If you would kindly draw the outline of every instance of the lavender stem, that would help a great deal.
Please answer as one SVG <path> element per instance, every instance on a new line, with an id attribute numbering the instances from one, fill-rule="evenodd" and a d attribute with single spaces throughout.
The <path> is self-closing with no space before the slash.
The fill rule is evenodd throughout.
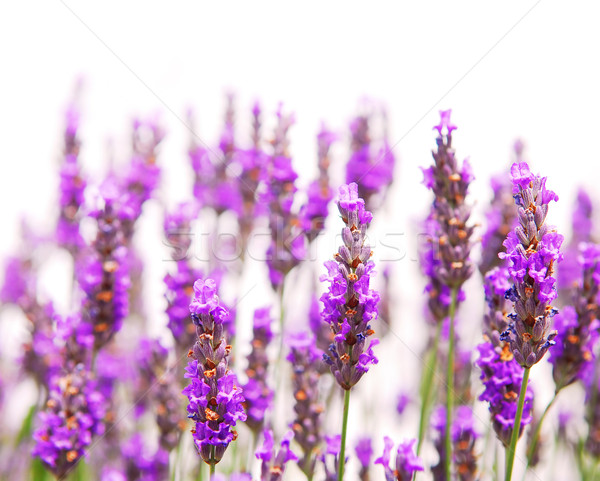
<path id="1" fill-rule="evenodd" d="M 454 325 L 457 301 L 458 290 L 453 287 L 451 303 L 449 307 L 449 335 L 448 354 L 446 396 L 446 424 L 447 428 L 445 434 L 445 447 L 446 451 L 445 464 L 446 479 L 451 480 L 452 462 L 452 440 L 451 431 L 454 399 L 454 329 Z"/>
<path id="2" fill-rule="evenodd" d="M 434 343 L 428 355 L 426 366 L 426 370 L 421 391 L 422 398 L 420 415 L 418 443 L 416 452 L 418 457 L 424 440 L 428 426 L 432 401 L 431 397 L 433 385 L 433 381 L 437 367 L 439 342 L 442 323 L 437 323 L 435 334 Z"/>
<path id="3" fill-rule="evenodd" d="M 344 397 L 344 404 L 343 419 L 341 439 L 341 445 L 338 463 L 338 481 L 343 481 L 344 474 L 345 458 L 345 452 L 346 440 L 348 417 L 349 409 L 350 393 L 350 389 L 345 390 Z"/>
<path id="4" fill-rule="evenodd" d="M 527 388 L 527 384 L 531 367 L 526 367 L 523 373 L 523 377 L 520 390 L 517 410 L 510 443 L 506 456 L 506 464 L 505 481 L 511 481 L 515 454 L 520 431 L 521 421 Z"/>

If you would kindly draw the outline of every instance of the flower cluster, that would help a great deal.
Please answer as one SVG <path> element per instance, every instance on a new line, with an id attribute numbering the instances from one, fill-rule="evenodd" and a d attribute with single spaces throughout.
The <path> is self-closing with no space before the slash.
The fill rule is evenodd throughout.
<path id="1" fill-rule="evenodd" d="M 290 444 L 294 436 L 293 431 L 287 431 L 281 441 L 280 448 L 275 453 L 274 444 L 273 433 L 269 428 L 263 432 L 264 438 L 264 442 L 261 448 L 256 451 L 256 458 L 261 460 L 261 481 L 280 481 L 283 477 L 286 464 L 290 461 L 295 461 L 299 458 L 290 450 Z"/>
<path id="2" fill-rule="evenodd" d="M 321 442 L 321 417 L 324 407 L 319 401 L 318 385 L 320 376 L 317 366 L 322 355 L 315 346 L 314 338 L 304 331 L 289 337 L 288 342 L 291 350 L 286 359 L 292 364 L 292 382 L 295 401 L 294 407 L 295 417 L 291 427 L 295 434 L 295 439 L 302 449 L 303 455 L 299 465 L 308 478 L 312 477 L 314 471 L 316 459 L 315 455 Z"/>
<path id="3" fill-rule="evenodd" d="M 367 346 L 367 338 L 374 333 L 369 323 L 377 318 L 377 304 L 380 296 L 368 286 L 373 272 L 374 264 L 370 259 L 372 253 L 370 245 L 366 245 L 366 230 L 372 219 L 372 214 L 365 209 L 364 201 L 358 195 L 358 187 L 355 183 L 340 187 L 338 205 L 343 222 L 347 225 L 342 230 L 343 244 L 335 255 L 335 261 L 327 261 L 325 265 L 329 275 L 321 277 L 321 281 L 329 281 L 329 290 L 321 297 L 324 307 L 322 313 L 323 318 L 329 325 L 334 334 L 334 340 L 324 358 L 329 365 L 338 384 L 345 390 L 351 389 L 377 360 L 372 349 L 379 342 L 373 339 Z"/>
<path id="4" fill-rule="evenodd" d="M 267 383 L 269 360 L 267 353 L 267 349 L 273 338 L 273 333 L 271 328 L 272 320 L 269 307 L 255 310 L 254 315 L 252 350 L 248 357 L 248 365 L 246 369 L 248 380 L 244 387 L 245 401 L 244 405 L 247 415 L 246 425 L 256 434 L 260 432 L 264 424 L 266 413 L 271 406 L 274 393 Z"/>
<path id="5" fill-rule="evenodd" d="M 203 460 L 208 464 L 215 464 L 220 461 L 227 447 L 238 436 L 234 429 L 237 421 L 246 421 L 246 415 L 242 407 L 244 400 L 241 389 L 237 384 L 236 375 L 228 369 L 227 357 L 231 348 L 225 341 L 223 324 L 230 313 L 220 305 L 216 290 L 216 284 L 211 278 L 204 281 L 198 279 L 194 285 L 195 296 L 190 305 L 191 316 L 197 330 L 198 338 L 190 353 L 190 360 L 186 369 L 185 377 L 190 379 L 190 383 L 183 391 L 189 401 L 187 409 L 188 417 L 196 423 L 192 431 L 195 445 Z"/>
<path id="6" fill-rule="evenodd" d="M 551 352 L 550 361 L 553 365 L 553 375 L 556 386 L 559 390 L 581 378 L 587 367 L 593 360 L 593 348 L 598 338 L 598 330 L 600 326 L 600 310 L 598 306 L 598 299 L 600 280 L 600 245 L 585 243 L 580 245 L 579 263 L 582 276 L 573 292 L 572 306 L 566 306 L 563 311 L 555 316 L 555 327 L 558 333 L 556 345 Z"/>
<path id="7" fill-rule="evenodd" d="M 518 224 L 505 241 L 506 253 L 500 253 L 500 257 L 509 261 L 508 269 L 514 284 L 507 293 L 507 298 L 514 303 L 514 313 L 510 315 L 512 322 L 509 327 L 502 335 L 502 339 L 509 342 L 516 360 L 524 367 L 530 367 L 539 362 L 553 342 L 556 331 L 550 331 L 550 321 L 556 310 L 549 304 L 557 297 L 555 285 L 554 265 L 562 259 L 560 248 L 564 237 L 545 223 L 549 202 L 558 200 L 558 196 L 552 191 L 546 189 L 546 178 L 532 174 L 527 163 L 514 163 L 511 168 L 511 177 L 513 184 L 513 192 L 518 209 Z"/>
<path id="8" fill-rule="evenodd" d="M 394 469 L 390 468 L 391 454 L 394 444 L 392 439 L 386 436 L 384 439 L 384 450 L 383 455 L 375 460 L 375 464 L 380 464 L 384 467 L 386 481 L 408 481 L 413 479 L 413 475 L 418 471 L 424 471 L 423 462 L 414 452 L 415 439 L 401 442 L 398 446 L 396 454 Z"/>
<path id="9" fill-rule="evenodd" d="M 481 370 L 481 379 L 484 386 L 484 392 L 479 396 L 479 400 L 488 402 L 493 428 L 499 440 L 507 447 L 510 442 L 514 425 L 520 388 L 523 377 L 523 369 L 512 356 L 509 350 L 505 349 L 499 354 L 491 343 L 483 343 L 478 346 L 479 358 L 476 363 Z M 529 385 L 525 395 L 524 413 L 521 422 L 520 434 L 525 426 L 531 422 L 531 416 L 533 400 L 533 391 Z"/>

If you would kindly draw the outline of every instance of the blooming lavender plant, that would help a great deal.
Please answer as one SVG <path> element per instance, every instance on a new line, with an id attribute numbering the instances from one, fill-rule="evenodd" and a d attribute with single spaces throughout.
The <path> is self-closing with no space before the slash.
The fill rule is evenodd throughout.
<path id="1" fill-rule="evenodd" d="M 360 468 L 359 475 L 360 481 L 370 481 L 369 470 L 373 453 L 372 442 L 371 438 L 366 436 L 361 438 L 356 442 L 355 448 L 356 456 L 360 464 Z"/>
<path id="2" fill-rule="evenodd" d="M 403 441 L 399 445 L 396 454 L 394 469 L 390 468 L 391 454 L 394 444 L 391 438 L 386 436 L 384 439 L 384 450 L 383 455 L 375 460 L 375 464 L 381 464 L 384 469 L 386 481 L 407 481 L 412 480 L 415 473 L 424 470 L 423 461 L 414 454 L 414 447 L 416 443 L 416 439 Z"/>
<path id="3" fill-rule="evenodd" d="M 234 428 L 237 421 L 246 421 L 246 415 L 242 407 L 244 400 L 241 389 L 237 384 L 236 375 L 228 369 L 227 357 L 231 349 L 224 337 L 223 323 L 230 313 L 220 304 L 216 291 L 216 284 L 211 278 L 204 281 L 199 279 L 194 285 L 195 296 L 190 305 L 191 317 L 197 329 L 198 338 L 189 355 L 190 359 L 184 376 L 190 380 L 190 384 L 183 390 L 189 401 L 187 409 L 188 415 L 195 423 L 192 433 L 195 445 L 202 459 L 214 469 L 214 465 L 221 460 L 227 447 L 238 436 Z"/>
<path id="4" fill-rule="evenodd" d="M 291 350 L 286 359 L 292 364 L 292 382 L 295 402 L 294 407 L 295 418 L 291 425 L 295 439 L 302 449 L 303 455 L 298 464 L 309 480 L 313 478 L 316 460 L 315 456 L 322 440 L 321 425 L 321 416 L 325 407 L 320 403 L 318 389 L 320 374 L 316 367 L 323 355 L 315 346 L 314 337 L 305 332 L 301 332 L 287 338 Z"/>
<path id="5" fill-rule="evenodd" d="M 264 426 L 265 416 L 272 404 L 274 392 L 267 383 L 269 360 L 267 353 L 267 349 L 273 338 L 273 333 L 271 328 L 273 320 L 270 314 L 270 307 L 255 310 L 254 315 L 252 350 L 248 357 L 248 365 L 246 369 L 248 380 L 244 387 L 244 407 L 247 414 L 246 425 L 257 435 Z"/>
<path id="6" fill-rule="evenodd" d="M 290 448 L 290 444 L 294 436 L 293 431 L 287 431 L 281 441 L 280 447 L 276 453 L 274 447 L 273 433 L 270 429 L 264 430 L 264 442 L 262 446 L 256 453 L 256 458 L 261 460 L 261 474 L 260 481 L 280 481 L 283 477 L 285 470 L 286 464 L 291 461 L 297 461 L 297 457 Z"/>

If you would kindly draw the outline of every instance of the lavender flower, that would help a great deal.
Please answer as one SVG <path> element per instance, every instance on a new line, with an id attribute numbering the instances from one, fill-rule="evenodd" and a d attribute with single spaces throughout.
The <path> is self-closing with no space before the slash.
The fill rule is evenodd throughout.
<path id="1" fill-rule="evenodd" d="M 471 275 L 473 271 L 472 263 L 469 258 L 471 247 L 471 237 L 474 229 L 473 225 L 468 225 L 471 209 L 465 202 L 469 185 L 474 178 L 469 163 L 465 160 L 460 168 L 452 147 L 452 131 L 457 128 L 450 122 L 451 110 L 441 112 L 440 124 L 433 128 L 438 131 L 437 150 L 433 152 L 434 165 L 423 170 L 425 185 L 436 195 L 432 212 L 433 234 L 432 241 L 436 250 L 431 269 L 437 285 L 433 285 L 438 290 L 442 286 L 458 290 Z"/>
<path id="2" fill-rule="evenodd" d="M 38 414 L 39 425 L 33 436 L 36 443 L 32 454 L 40 458 L 45 467 L 53 473 L 60 480 L 72 470 L 81 457 L 85 454 L 85 448 L 91 444 L 92 437 L 103 432 L 104 426 L 102 422 L 105 412 L 105 401 L 103 397 L 96 389 L 94 381 L 82 364 L 77 364 L 73 370 L 53 379 L 50 384 L 48 397 L 45 410 Z"/>
<path id="3" fill-rule="evenodd" d="M 573 306 L 568 306 L 559 314 L 555 318 L 555 326 L 558 332 L 556 345 L 551 352 L 550 361 L 553 365 L 553 376 L 558 390 L 580 379 L 588 364 L 593 361 L 593 348 L 598 338 L 600 310 L 598 306 L 598 299 L 600 276 L 600 246 L 589 243 L 582 243 L 580 246 L 579 263 L 582 276 L 573 292 Z"/>
<path id="4" fill-rule="evenodd" d="M 484 392 L 479 396 L 479 400 L 488 402 L 493 427 L 499 440 L 507 447 L 510 443 L 515 419 L 520 388 L 523 377 L 523 368 L 516 361 L 507 347 L 499 354 L 491 343 L 483 343 L 478 346 L 479 358 L 475 363 L 482 371 L 480 378 L 484 386 Z M 530 423 L 532 418 L 533 392 L 529 384 L 525 396 L 524 409 L 519 436 L 526 425 Z"/>
<path id="5" fill-rule="evenodd" d="M 234 430 L 237 420 L 246 421 L 246 415 L 242 407 L 244 400 L 241 389 L 237 385 L 236 376 L 228 369 L 227 357 L 232 347 L 225 342 L 223 324 L 229 314 L 227 310 L 219 304 L 219 299 L 216 294 L 216 284 L 211 278 L 204 281 L 198 279 L 194 285 L 195 296 L 190 305 L 192 319 L 197 329 L 198 339 L 190 353 L 190 360 L 186 369 L 185 377 L 190 379 L 190 383 L 183 391 L 189 401 L 187 409 L 188 417 L 196 423 L 192 432 L 195 445 L 203 460 L 208 464 L 215 464 L 220 461 L 228 445 L 238 436 Z"/>
<path id="6" fill-rule="evenodd" d="M 382 144 L 376 154 L 373 151 L 372 141 L 370 132 L 371 128 L 372 116 L 367 114 L 358 116 L 350 123 L 351 141 L 350 149 L 351 154 L 346 167 L 346 184 L 357 183 L 359 187 L 359 197 L 363 198 L 368 209 L 372 209 L 383 204 L 388 188 L 393 180 L 393 173 L 396 160 L 387 140 L 387 135 L 383 139 Z M 385 111 L 382 116 L 385 124 L 386 118 Z"/>
<path id="7" fill-rule="evenodd" d="M 269 307 L 255 310 L 253 331 L 252 350 L 248 357 L 248 366 L 246 370 L 248 380 L 244 387 L 244 394 L 245 398 L 244 407 L 247 414 L 246 424 L 256 435 L 263 428 L 266 412 L 271 406 L 274 393 L 267 383 L 269 361 L 267 353 L 267 348 L 273 338 L 273 333 L 271 329 L 272 321 Z"/>
<path id="8" fill-rule="evenodd" d="M 273 434 L 271 430 L 264 430 L 264 442 L 261 448 L 256 451 L 256 458 L 262 460 L 260 481 L 280 481 L 283 477 L 286 465 L 290 461 L 295 461 L 299 458 L 290 450 L 290 443 L 294 436 L 292 431 L 287 431 L 281 441 L 280 449 L 275 453 L 274 446 Z"/>
<path id="9" fill-rule="evenodd" d="M 286 275 L 305 257 L 306 251 L 305 240 L 303 232 L 299 227 L 299 221 L 296 214 L 292 213 L 292 206 L 297 189 L 295 183 L 297 175 L 293 168 L 288 149 L 289 142 L 287 136 L 289 129 L 294 122 L 293 116 L 284 116 L 280 109 L 277 114 L 278 122 L 273 143 L 273 153 L 266 169 L 266 176 L 267 190 L 264 200 L 269 204 L 269 226 L 271 234 L 271 242 L 267 252 L 267 265 L 272 286 L 276 290 L 281 289 Z"/>
<path id="10" fill-rule="evenodd" d="M 524 367 L 528 368 L 539 362 L 552 344 L 557 331 L 549 331 L 551 318 L 556 312 L 550 304 L 556 297 L 555 280 L 553 276 L 554 264 L 562 259 L 560 248 L 564 237 L 556 233 L 555 229 L 545 224 L 549 202 L 558 200 L 557 194 L 545 188 L 546 178 L 533 175 L 525 162 L 512 164 L 511 175 L 513 183 L 513 191 L 518 209 L 518 225 L 508 236 L 504 244 L 508 252 L 501 253 L 500 257 L 509 261 L 508 269 L 514 285 L 507 293 L 507 298 L 514 303 L 515 313 L 509 316 L 513 321 L 507 330 L 502 334 L 501 339 L 509 342 L 516 360 Z"/>
<path id="11" fill-rule="evenodd" d="M 399 445 L 396 453 L 395 466 L 394 470 L 390 469 L 391 453 L 394 444 L 392 439 L 386 436 L 384 439 L 384 450 L 383 455 L 375 460 L 375 464 L 381 464 L 384 469 L 386 481 L 411 481 L 415 472 L 424 470 L 422 461 L 414 452 L 415 439 L 402 441 Z"/>
<path id="12" fill-rule="evenodd" d="M 564 295 L 568 302 L 570 291 L 579 284 L 582 274 L 581 265 L 578 259 L 580 243 L 587 243 L 592 241 L 592 224 L 593 206 L 592 201 L 589 195 L 583 188 L 579 188 L 577 195 L 576 202 L 572 212 L 572 233 L 570 241 L 564 250 L 564 259 L 558 270 L 558 275 L 557 284 L 562 297 Z"/>
<path id="13" fill-rule="evenodd" d="M 324 223 L 328 213 L 328 207 L 329 203 L 333 197 L 333 192 L 329 184 L 329 175 L 328 171 L 330 163 L 329 153 L 332 143 L 336 140 L 336 135 L 331 132 L 324 125 L 317 136 L 318 146 L 318 164 L 319 174 L 318 178 L 309 184 L 307 191 L 307 203 L 300 209 L 299 218 L 301 225 L 305 232 L 309 242 L 312 242 L 321 232 L 324 228 Z"/>
<path id="14" fill-rule="evenodd" d="M 103 207 L 91 214 L 96 218 L 98 228 L 96 238 L 91 249 L 79 258 L 77 272 L 79 284 L 86 295 L 83 305 L 83 310 L 86 316 L 86 321 L 93 326 L 95 339 L 95 349 L 99 350 L 111 340 L 114 334 L 120 330 L 123 320 L 127 316 L 129 307 L 128 291 L 130 286 L 130 278 L 128 258 L 129 252 L 125 245 L 123 218 L 118 214 L 119 204 L 119 191 L 116 185 L 109 181 L 102 187 Z"/>
<path id="15" fill-rule="evenodd" d="M 373 453 L 372 442 L 371 437 L 361 437 L 357 442 L 355 448 L 356 456 L 360 464 L 360 468 L 359 475 L 360 481 L 369 481 L 369 469 Z"/>
<path id="16" fill-rule="evenodd" d="M 81 206 L 83 205 L 86 182 L 82 175 L 78 159 L 80 144 L 77 134 L 79 123 L 79 112 L 73 103 L 66 111 L 66 123 L 64 135 L 64 161 L 60 171 L 60 197 L 59 201 L 60 211 L 56 229 L 56 237 L 58 244 L 67 248 L 73 255 L 83 246 L 84 242 L 79 231 L 79 226 L 81 215 Z"/>
<path id="17" fill-rule="evenodd" d="M 456 416 L 453 422 L 451 435 L 453 446 L 453 455 L 454 463 L 456 467 L 457 477 L 458 481 L 473 481 L 477 479 L 477 456 L 475 452 L 475 445 L 476 441 L 479 436 L 474 427 L 473 411 L 471 407 L 467 406 L 459 406 L 456 410 Z"/>
<path id="18" fill-rule="evenodd" d="M 339 435 L 330 436 L 324 435 L 326 450 L 320 454 L 318 458 L 321 462 L 325 471 L 325 477 L 324 481 L 337 481 L 338 477 L 339 459 L 341 447 L 341 436 Z M 333 468 L 331 468 L 328 462 L 328 458 L 331 458 L 333 462 Z M 344 463 L 347 462 L 345 458 Z"/>
<path id="19" fill-rule="evenodd" d="M 366 344 L 367 338 L 373 334 L 370 324 L 377 316 L 378 293 L 368 287 L 375 263 L 369 260 L 372 254 L 371 247 L 365 244 L 367 228 L 372 219 L 372 214 L 365 210 L 364 200 L 358 197 L 358 186 L 354 183 L 340 187 L 338 205 L 343 222 L 347 225 L 342 229 L 342 238 L 344 243 L 334 257 L 335 261 L 327 261 L 325 265 L 328 271 L 327 275 L 321 277 L 321 281 L 330 281 L 329 290 L 321 297 L 324 307 L 322 313 L 323 319 L 328 322 L 334 334 L 334 340 L 324 358 L 329 365 L 336 380 L 343 389 L 350 390 L 377 360 L 372 350 L 379 340 L 373 340 Z"/>
<path id="20" fill-rule="evenodd" d="M 309 480 L 313 476 L 316 459 L 315 455 L 321 442 L 321 417 L 324 407 L 319 401 L 318 387 L 320 375 L 316 368 L 323 354 L 315 347 L 315 339 L 304 331 L 288 337 L 288 343 L 291 349 L 286 359 L 292 364 L 292 382 L 295 402 L 294 406 L 295 418 L 290 427 L 292 428 L 295 434 L 295 439 L 302 449 L 303 456 L 298 464 Z"/>

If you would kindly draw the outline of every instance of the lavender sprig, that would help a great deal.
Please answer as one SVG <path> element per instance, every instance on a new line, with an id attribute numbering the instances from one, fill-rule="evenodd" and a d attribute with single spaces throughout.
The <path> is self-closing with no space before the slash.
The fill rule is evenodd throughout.
<path id="1" fill-rule="evenodd" d="M 246 421 L 246 415 L 242 407 L 244 400 L 241 389 L 237 384 L 236 376 L 228 368 L 227 357 L 232 347 L 225 342 L 223 325 L 230 313 L 220 304 L 216 292 L 216 284 L 211 278 L 204 281 L 198 279 L 194 285 L 195 296 L 190 305 L 191 317 L 197 329 L 198 338 L 189 355 L 190 359 L 184 376 L 190 380 L 190 384 L 183 390 L 189 401 L 187 409 L 188 417 L 196 423 L 192 431 L 194 443 L 202 459 L 214 469 L 214 465 L 220 461 L 228 445 L 238 437 L 234 428 L 237 421 Z"/>
<path id="2" fill-rule="evenodd" d="M 414 452 L 414 447 L 416 443 L 416 439 L 403 441 L 398 446 L 396 454 L 394 469 L 390 468 L 391 454 L 394 444 L 391 438 L 386 436 L 384 439 L 384 450 L 383 455 L 375 460 L 375 464 L 381 464 L 384 469 L 386 481 L 406 481 L 411 480 L 416 472 L 424 470 L 423 462 Z"/>
<path id="3" fill-rule="evenodd" d="M 283 477 L 286 465 L 290 461 L 295 461 L 299 458 L 290 450 L 290 444 L 294 436 L 292 431 L 286 432 L 281 441 L 280 447 L 276 453 L 274 447 L 273 432 L 269 429 L 264 431 L 264 442 L 261 448 L 257 449 L 256 458 L 261 460 L 261 474 L 260 481 L 280 481 Z"/>

